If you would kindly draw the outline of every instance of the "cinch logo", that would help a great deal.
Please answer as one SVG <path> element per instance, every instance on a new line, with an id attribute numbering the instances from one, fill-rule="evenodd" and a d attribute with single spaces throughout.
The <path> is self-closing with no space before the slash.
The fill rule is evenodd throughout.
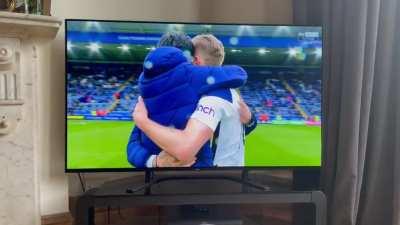
<path id="1" fill-rule="evenodd" d="M 206 114 L 211 115 L 214 117 L 215 115 L 215 110 L 214 112 L 213 108 L 206 106 L 202 106 L 204 105 L 199 104 L 197 108 L 197 110 Z"/>

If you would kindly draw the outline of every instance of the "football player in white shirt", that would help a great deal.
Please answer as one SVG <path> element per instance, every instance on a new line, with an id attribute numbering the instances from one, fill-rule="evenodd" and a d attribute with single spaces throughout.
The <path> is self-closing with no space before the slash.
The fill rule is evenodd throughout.
<path id="1" fill-rule="evenodd" d="M 243 127 L 240 121 L 239 110 L 239 104 L 240 98 L 238 93 L 234 90 L 230 89 L 231 90 L 222 90 L 212 95 L 205 96 L 200 99 L 196 111 L 192 114 L 191 118 L 196 120 L 208 126 L 212 130 L 213 134 L 217 128 L 218 124 L 220 125 L 219 130 L 219 137 L 215 140 L 217 148 L 216 149 L 214 159 L 214 166 L 244 166 L 244 142 L 243 144 L 244 132 Z"/>
<path id="2" fill-rule="evenodd" d="M 217 147 L 215 152 L 214 163 L 215 166 L 244 166 L 244 134 L 243 123 L 256 122 L 251 119 L 251 114 L 248 108 L 240 98 L 239 94 L 234 89 L 221 89 L 201 98 L 198 104 L 197 110 L 193 113 L 184 130 L 180 130 L 160 125 L 150 120 L 147 116 L 147 110 L 141 98 L 140 97 L 133 114 L 136 125 L 167 153 L 179 160 L 179 161 L 189 163 L 193 162 L 198 151 L 205 142 L 212 138 L 215 130 L 220 126 L 218 139 L 216 141 Z M 197 54 L 203 55 L 196 60 L 204 60 L 204 62 L 197 62 L 198 64 L 217 65 L 221 65 L 224 58 L 224 49 L 222 44 L 218 39 L 211 35 L 198 35 L 193 40 Z M 209 81 L 212 82 L 212 77 Z"/>

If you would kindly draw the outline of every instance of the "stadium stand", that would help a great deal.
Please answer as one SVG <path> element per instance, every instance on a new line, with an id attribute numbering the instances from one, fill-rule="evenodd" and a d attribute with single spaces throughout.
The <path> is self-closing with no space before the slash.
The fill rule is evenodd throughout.
<path id="1" fill-rule="evenodd" d="M 86 75 L 76 74 L 68 74 L 68 98 L 67 111 L 69 116 L 83 116 L 88 119 L 93 118 L 93 119 L 107 116 L 107 118 L 112 119 L 130 120 L 131 118 L 130 114 L 136 101 L 138 95 L 137 82 L 134 76 L 121 73 L 109 73 L 109 71 L 103 71 L 99 73 Z"/>
<path id="2" fill-rule="evenodd" d="M 308 82 L 304 82 L 303 80 L 293 79 L 292 79 L 288 81 L 289 85 L 295 90 L 299 105 L 305 110 L 309 117 L 316 116 L 320 116 L 321 112 L 321 80 L 316 80 Z"/>
<path id="3" fill-rule="evenodd" d="M 292 122 L 300 122 L 320 120 L 321 112 L 321 80 L 311 79 L 304 79 L 293 76 L 272 76 L 272 77 L 260 79 L 250 79 L 245 86 L 241 88 L 241 94 L 244 100 L 254 112 L 257 118 L 260 123 L 269 123 L 273 121 Z M 139 94 L 137 83 L 137 78 L 131 74 L 122 73 L 117 70 L 110 73 L 109 71 L 101 71 L 91 75 L 68 74 L 68 116 L 82 116 L 87 119 L 131 120 L 131 114 Z"/>

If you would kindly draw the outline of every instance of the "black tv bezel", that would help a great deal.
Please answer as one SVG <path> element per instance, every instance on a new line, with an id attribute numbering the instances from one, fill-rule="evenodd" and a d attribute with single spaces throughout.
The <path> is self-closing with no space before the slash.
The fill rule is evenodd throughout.
<path id="1" fill-rule="evenodd" d="M 72 21 L 93 22 L 111 22 L 134 23 L 149 23 L 172 24 L 208 25 L 227 25 L 271 26 L 280 26 L 303 27 L 321 27 L 322 42 L 321 69 L 321 76 L 322 78 L 325 57 L 324 44 L 325 31 L 323 26 L 290 24 L 276 24 L 254 23 L 229 23 L 207 22 L 188 22 L 166 21 L 155 21 L 123 20 L 111 20 L 89 19 L 65 19 L 64 22 L 65 27 L 64 31 L 64 58 L 65 56 L 64 64 L 65 100 L 64 113 L 65 139 L 64 137 L 65 145 L 65 158 L 64 163 L 65 173 L 85 173 L 108 172 L 137 172 L 160 171 L 229 171 L 252 170 L 271 170 L 294 169 L 311 170 L 320 169 L 323 164 L 323 154 L 324 150 L 323 143 L 323 129 L 321 130 L 321 166 L 253 166 L 231 167 L 207 167 L 203 168 L 183 167 L 153 168 L 87 168 L 71 169 L 67 167 L 68 159 L 68 145 L 67 106 L 68 95 L 67 88 L 67 40 L 68 22 Z M 321 113 L 323 118 L 324 114 L 322 104 L 323 106 L 324 86 L 322 81 L 321 86 Z M 320 125 L 323 128 L 324 122 Z"/>

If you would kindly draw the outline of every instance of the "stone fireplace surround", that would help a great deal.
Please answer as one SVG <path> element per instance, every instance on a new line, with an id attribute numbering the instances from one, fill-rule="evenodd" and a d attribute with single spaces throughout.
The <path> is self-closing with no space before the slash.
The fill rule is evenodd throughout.
<path id="1" fill-rule="evenodd" d="M 39 183 L 40 153 L 38 144 L 41 137 L 38 136 L 38 79 L 40 75 L 40 68 L 51 66 L 45 60 L 41 60 L 40 50 L 54 39 L 62 22 L 54 17 L 0 12 L 0 224 L 9 225 L 25 225 L 40 224 L 40 215 L 39 194 L 40 187 Z"/>

